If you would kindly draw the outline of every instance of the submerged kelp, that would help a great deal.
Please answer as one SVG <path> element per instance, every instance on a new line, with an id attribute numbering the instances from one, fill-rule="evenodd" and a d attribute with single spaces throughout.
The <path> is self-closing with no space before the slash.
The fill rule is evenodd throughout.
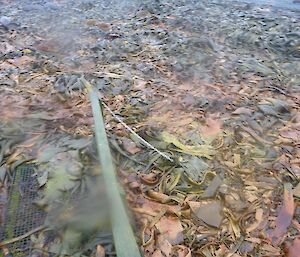
<path id="1" fill-rule="evenodd" d="M 10 176 L 20 164 L 31 162 L 36 166 L 35 176 L 40 186 L 35 204 L 47 212 L 45 223 L 50 231 L 44 231 L 32 237 L 32 250 L 42 256 L 44 252 L 74 256 L 114 256 L 114 251 L 109 230 L 109 218 L 105 210 L 105 190 L 96 188 L 95 181 L 100 177 L 93 136 L 93 119 L 82 77 L 91 82 L 108 108 L 103 108 L 110 145 L 118 168 L 120 180 L 125 189 L 123 193 L 133 213 L 133 225 L 144 256 L 295 256 L 299 247 L 299 207 L 299 96 L 300 21 L 298 11 L 232 1 L 63 1 L 39 1 L 5 2 L 1 11 L 0 25 L 1 33 L 0 79 L 2 99 L 1 104 L 1 196 L 9 184 Z M 126 129 L 120 122 L 125 122 L 132 130 Z M 1 205 L 5 213 L 5 196 Z"/>

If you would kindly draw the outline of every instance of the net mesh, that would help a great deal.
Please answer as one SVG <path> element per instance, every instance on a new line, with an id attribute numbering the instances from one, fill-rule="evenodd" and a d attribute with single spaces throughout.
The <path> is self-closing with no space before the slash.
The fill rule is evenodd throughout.
<path id="1" fill-rule="evenodd" d="M 37 178 L 33 176 L 34 172 L 34 167 L 30 165 L 25 165 L 18 168 L 13 174 L 13 178 L 8 191 L 8 203 L 6 208 L 6 212 L 4 226 L 0 227 L 0 236 L 2 240 L 14 238 L 22 235 L 44 223 L 45 213 L 34 205 L 34 201 L 37 195 L 38 185 Z M 13 256 L 27 256 L 30 252 L 30 237 L 27 238 L 12 244 L 8 247 Z"/>

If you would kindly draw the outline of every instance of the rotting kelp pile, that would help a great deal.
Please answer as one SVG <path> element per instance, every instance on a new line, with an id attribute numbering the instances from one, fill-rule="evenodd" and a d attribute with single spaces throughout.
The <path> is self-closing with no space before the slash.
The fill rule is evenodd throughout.
<path id="1" fill-rule="evenodd" d="M 99 95 L 115 115 L 155 148 L 166 154 L 168 158 L 149 148 L 134 134 L 130 132 L 104 108 L 106 127 L 120 180 L 124 187 L 124 195 L 132 212 L 138 242 L 145 256 L 207 256 L 283 256 L 296 257 L 300 247 L 299 231 L 300 117 L 299 111 L 300 95 L 300 28 L 299 13 L 295 12 L 229 1 L 120 1 L 25 1 L 21 3 L 4 1 L 0 19 L 1 41 L 0 47 L 1 133 L 0 175 L 1 181 L 1 225 L 6 223 L 6 209 L 10 201 L 7 195 L 11 176 L 21 164 L 34 163 L 36 178 L 40 186 L 35 203 L 48 214 L 42 231 L 31 236 L 31 242 L 28 246 L 32 256 L 46 256 L 48 252 L 69 256 L 115 256 L 108 224 L 104 188 L 97 188 L 95 182 L 100 174 L 93 137 L 93 119 L 90 105 L 81 77 L 85 77 L 99 91 Z"/>

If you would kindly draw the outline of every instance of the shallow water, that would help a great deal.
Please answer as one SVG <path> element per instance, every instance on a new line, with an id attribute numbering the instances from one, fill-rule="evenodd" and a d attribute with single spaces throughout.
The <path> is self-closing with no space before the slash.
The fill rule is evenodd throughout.
<path id="1" fill-rule="evenodd" d="M 260 5 L 270 5 L 274 7 L 282 8 L 286 8 L 295 10 L 299 11 L 300 9 L 300 3 L 296 3 L 292 0 L 238 0 L 236 1 L 252 3 Z"/>
<path id="2" fill-rule="evenodd" d="M 81 140 L 93 134 L 93 119 L 80 77 L 84 75 L 100 92 L 109 106 L 124 122 L 140 131 L 154 142 L 161 151 L 172 151 L 177 160 L 183 160 L 182 164 L 171 167 L 172 174 L 182 174 L 182 167 L 190 180 L 177 182 L 179 192 L 190 193 L 190 181 L 203 181 L 206 171 L 212 170 L 222 177 L 226 176 L 226 189 L 219 193 L 231 196 L 225 202 L 232 213 L 242 213 L 245 205 L 250 210 L 250 204 L 244 205 L 245 199 L 261 199 L 261 191 L 270 190 L 259 207 L 260 211 L 268 207 L 273 213 L 264 212 L 266 219 L 270 216 L 271 225 L 277 215 L 274 211 L 281 203 L 281 188 L 273 175 L 279 176 L 279 181 L 291 180 L 284 167 L 293 175 L 300 174 L 298 166 L 299 151 L 295 150 L 300 144 L 295 121 L 300 122 L 299 112 L 300 86 L 300 33 L 299 4 L 293 4 L 291 0 L 276 1 L 266 0 L 160 0 L 160 5 L 154 0 L 0 0 L 0 84 L 3 89 L 0 105 L 0 135 L 3 131 L 32 131 L 36 134 L 45 132 L 45 141 L 35 136 L 32 144 L 39 148 L 31 154 L 38 152 L 37 162 L 46 162 L 43 156 L 48 151 L 57 153 L 58 157 L 71 163 L 74 170 L 81 169 L 82 156 L 74 150 L 78 144 L 81 152 L 90 151 L 89 155 L 94 156 L 93 147 L 71 139 Z M 152 170 L 153 155 L 146 149 L 139 149 L 121 128 L 106 114 L 107 127 L 121 165 L 137 173 L 148 171 L 157 177 L 157 170 Z M 217 152 L 213 151 L 203 138 L 218 134 L 221 138 L 216 138 Z M 84 203 L 69 224 L 87 214 L 80 209 L 95 211 L 94 205 L 86 207 Z M 248 256 L 274 256 L 274 253 L 255 253 L 263 244 L 249 250 Z M 46 175 L 51 174 L 46 188 L 56 187 L 50 177 L 59 177 L 55 166 Z M 150 208 L 136 192 L 129 196 L 137 195 L 138 210 Z M 204 249 L 206 239 L 191 243 L 194 249 Z M 197 148 L 197 158 L 187 145 L 204 147 L 204 153 Z M 223 242 L 222 234 L 216 234 L 214 229 L 212 241 Z M 9 123 L 5 120 L 22 118 L 22 114 L 30 120 Z M 174 177 L 159 176 L 165 180 L 161 184 L 168 184 Z M 139 161 L 131 164 L 127 152 Z M 1 144 L 9 148 L 10 137 Z M 230 249 L 234 249 L 237 243 L 228 241 Z M 224 229 L 230 233 L 232 229 L 226 227 L 230 222 L 226 220 Z M 38 178 L 44 178 L 44 170 L 39 170 Z M 157 136 L 160 131 L 166 131 L 165 137 Z M 73 173 L 60 180 L 69 181 Z M 85 178 L 85 168 L 78 176 Z M 11 142 L 19 147 L 19 139 Z M 251 220 L 255 220 L 255 213 L 251 213 Z M 165 165 L 164 160 L 154 165 Z M 83 224 L 76 222 L 76 229 Z M 284 248 L 279 244 L 277 252 Z M 59 184 L 56 191 L 62 191 Z M 50 163 L 57 165 L 56 159 Z M 263 187 L 252 192 L 255 187 Z M 44 196 L 50 194 L 45 189 Z M 167 190 L 170 195 L 175 191 Z M 170 149 L 165 147 L 171 143 Z M 2 164 L 8 160 L 9 154 Z"/>

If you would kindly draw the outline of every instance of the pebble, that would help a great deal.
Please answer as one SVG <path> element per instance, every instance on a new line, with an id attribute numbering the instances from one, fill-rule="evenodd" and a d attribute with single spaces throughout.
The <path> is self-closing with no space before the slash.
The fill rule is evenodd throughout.
<path id="1" fill-rule="evenodd" d="M 1 16 L 0 19 L 0 25 L 5 26 L 3 27 L 8 27 L 8 26 L 12 21 L 12 19 L 10 17 L 6 16 Z"/>

